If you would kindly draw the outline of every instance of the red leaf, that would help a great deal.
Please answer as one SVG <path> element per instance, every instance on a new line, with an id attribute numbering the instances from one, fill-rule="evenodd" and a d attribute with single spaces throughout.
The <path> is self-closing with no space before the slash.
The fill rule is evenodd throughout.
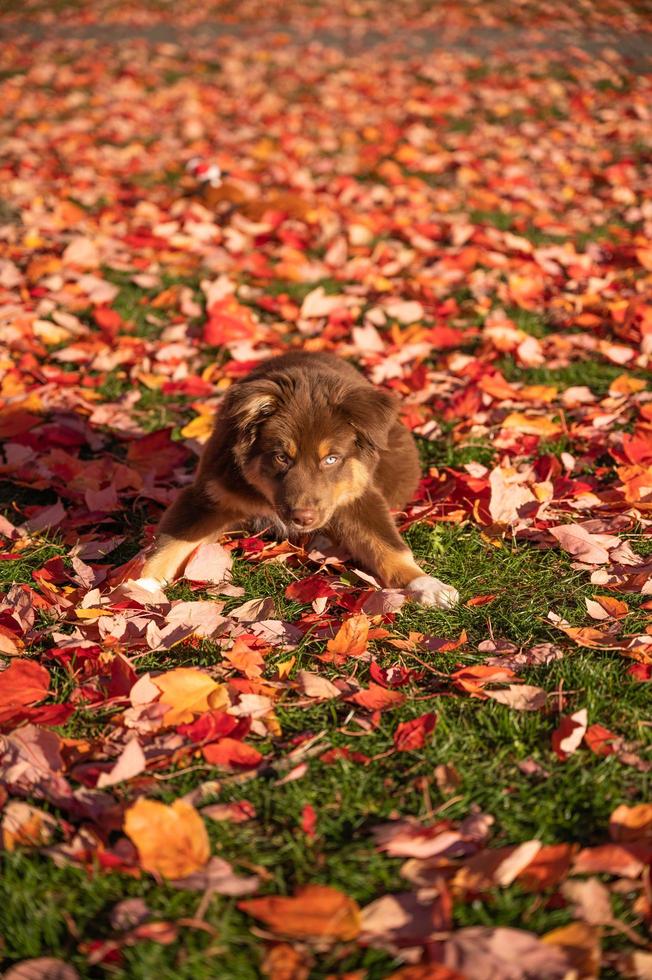
<path id="1" fill-rule="evenodd" d="M 552 735 L 552 746 L 559 759 L 564 761 L 577 750 L 586 731 L 587 723 L 587 714 L 586 709 L 582 709 L 571 716 L 561 716 L 559 725 Z"/>
<path id="2" fill-rule="evenodd" d="M 408 722 L 400 723 L 397 727 L 393 739 L 396 751 L 411 751 L 422 748 L 425 744 L 427 735 L 434 731 L 438 716 L 434 713 L 427 713 Z"/>
<path id="3" fill-rule="evenodd" d="M 14 659 L 10 664 L 0 675 L 0 710 L 15 706 L 17 708 L 31 705 L 47 697 L 49 693 L 50 677 L 49 672 L 39 664 L 33 661 L 25 659 Z"/>
<path id="4" fill-rule="evenodd" d="M 588 727 L 584 735 L 584 742 L 596 755 L 605 756 L 613 754 L 615 750 L 611 743 L 619 737 L 606 728 L 599 724 L 594 724 Z"/>
<path id="5" fill-rule="evenodd" d="M 227 737 L 217 742 L 204 746 L 202 750 L 205 760 L 214 765 L 236 768 L 253 768 L 259 765 L 263 757 L 260 752 L 253 747 L 235 739 Z"/>
<path id="6" fill-rule="evenodd" d="M 310 804 L 305 804 L 302 810 L 301 825 L 302 831 L 311 839 L 315 839 L 316 835 L 317 817 L 315 810 Z"/>

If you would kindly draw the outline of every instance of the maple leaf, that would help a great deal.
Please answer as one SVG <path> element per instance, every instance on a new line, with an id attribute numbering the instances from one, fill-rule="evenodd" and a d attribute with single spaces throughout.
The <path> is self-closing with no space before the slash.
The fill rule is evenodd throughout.
<path id="1" fill-rule="evenodd" d="M 357 657 L 362 655 L 367 650 L 367 641 L 370 625 L 368 617 L 364 614 L 358 614 L 344 621 L 334 638 L 327 642 L 327 651 L 332 655 Z"/>
<path id="2" fill-rule="evenodd" d="M 137 848 L 140 863 L 143 869 L 164 878 L 178 879 L 196 872 L 206 864 L 210 855 L 210 846 L 205 826 L 199 814 L 190 804 L 181 799 L 174 801 L 170 806 L 141 797 L 125 811 L 124 831 Z"/>
<path id="3" fill-rule="evenodd" d="M 24 659 L 13 659 L 7 668 L 0 673 L 0 713 L 10 712 L 22 706 L 27 706 L 44 699 L 49 694 L 50 682 L 49 672 L 39 664 L 33 661 Z"/>
<path id="4" fill-rule="evenodd" d="M 176 668 L 152 679 L 154 683 L 161 693 L 160 703 L 169 706 L 164 718 L 165 725 L 176 725 L 192 721 L 196 715 L 208 710 L 222 708 L 228 704 L 228 698 L 225 687 L 217 683 L 205 673 L 196 668 Z"/>
<path id="5" fill-rule="evenodd" d="M 398 725 L 393 736 L 394 745 L 397 751 L 412 751 L 423 747 L 426 741 L 426 737 L 434 731 L 438 716 L 434 713 L 427 713 L 419 717 Z"/>

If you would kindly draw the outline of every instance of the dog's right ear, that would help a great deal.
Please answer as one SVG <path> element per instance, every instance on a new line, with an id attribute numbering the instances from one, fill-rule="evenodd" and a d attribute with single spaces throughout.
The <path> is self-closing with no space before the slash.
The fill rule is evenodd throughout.
<path id="1" fill-rule="evenodd" d="M 227 394 L 224 407 L 225 416 L 231 420 L 241 435 L 253 434 L 257 425 L 275 412 L 281 392 L 277 384 L 269 379 L 259 379 L 250 381 L 244 381 L 234 384 Z"/>

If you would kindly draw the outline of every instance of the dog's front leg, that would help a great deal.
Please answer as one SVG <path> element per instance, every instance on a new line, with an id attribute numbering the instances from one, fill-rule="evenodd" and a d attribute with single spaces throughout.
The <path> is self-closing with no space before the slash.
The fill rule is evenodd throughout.
<path id="1" fill-rule="evenodd" d="M 329 528 L 330 532 L 344 545 L 354 558 L 361 561 L 372 570 L 385 586 L 404 589 L 417 601 L 425 605 L 441 608 L 451 608 L 459 602 L 459 594 L 455 588 L 424 572 L 417 564 L 411 551 L 398 533 L 384 498 L 376 491 L 368 490 L 360 498 L 338 511 Z"/>
<path id="2" fill-rule="evenodd" d="M 182 491 L 165 513 L 159 526 L 153 553 L 146 559 L 141 575 L 142 579 L 150 579 L 160 583 L 171 582 L 182 570 L 191 553 L 203 542 L 216 540 L 219 534 L 238 521 L 242 515 L 208 498 L 202 488 L 194 484 Z"/>

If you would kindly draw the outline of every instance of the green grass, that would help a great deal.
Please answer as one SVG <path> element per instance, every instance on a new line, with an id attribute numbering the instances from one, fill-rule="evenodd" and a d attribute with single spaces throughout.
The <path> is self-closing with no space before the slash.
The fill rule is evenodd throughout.
<path id="1" fill-rule="evenodd" d="M 411 689 L 404 707 L 382 714 L 377 729 L 356 739 L 343 732 L 350 707 L 342 701 L 297 708 L 290 696 L 276 709 L 284 734 L 266 749 L 282 760 L 294 735 L 323 732 L 324 746 L 345 746 L 374 758 L 390 749 L 396 724 L 432 709 L 439 717 L 434 737 L 423 749 L 378 759 L 369 766 L 340 760 L 328 765 L 313 758 L 303 778 L 277 787 L 275 776 L 242 782 L 225 779 L 219 802 L 247 799 L 256 807 L 256 819 L 241 825 L 207 821 L 214 851 L 246 874 L 252 863 L 265 871 L 264 893 L 290 893 L 301 884 L 320 881 L 343 889 L 363 904 L 388 891 L 402 890 L 401 861 L 375 853 L 370 828 L 396 813 L 424 817 L 428 806 L 445 808 L 447 818 L 461 819 L 477 806 L 495 817 L 492 844 L 516 843 L 537 837 L 545 843 L 571 840 L 583 845 L 603 841 L 614 802 L 647 798 L 649 776 L 610 758 L 599 758 L 584 747 L 562 764 L 551 751 L 551 737 L 559 714 L 555 696 L 543 712 L 523 713 L 456 693 L 444 676 L 429 673 L 422 662 L 446 676 L 457 666 L 484 661 L 476 646 L 489 636 L 506 637 L 524 647 L 543 641 L 562 642 L 563 636 L 545 620 L 551 609 L 574 623 L 586 622 L 584 599 L 596 591 L 562 553 L 505 542 L 499 549 L 484 541 L 476 528 L 414 525 L 406 535 L 418 558 L 432 571 L 459 586 L 463 600 L 479 594 L 497 594 L 490 605 L 442 613 L 409 604 L 396 619 L 393 632 L 406 637 L 412 631 L 453 639 L 466 629 L 469 640 L 460 650 L 442 654 L 418 652 L 418 661 L 384 641 L 373 642 L 374 657 L 384 666 L 401 663 L 424 675 Z M 113 936 L 108 918 L 113 904 L 126 897 L 143 896 L 157 919 L 191 918 L 202 895 L 180 893 L 146 875 L 139 880 L 99 871 L 91 876 L 76 868 L 59 868 L 42 856 L 7 854 L 0 886 L 0 930 L 5 938 L 6 963 L 52 952 L 74 963 L 83 976 L 95 976 L 78 950 L 76 936 L 98 940 Z M 124 950 L 124 963 L 115 976 L 205 978 L 254 978 L 259 976 L 261 948 L 232 899 L 215 896 L 205 916 L 216 935 L 185 927 L 170 947 L 146 941 Z M 649 702 L 645 686 L 629 679 L 619 654 L 570 647 L 563 658 L 547 666 L 519 671 L 527 682 L 567 693 L 565 712 L 587 706 L 590 722 L 600 722 L 636 744 L 646 739 Z M 459 925 L 502 924 L 544 931 L 569 921 L 568 910 L 550 910 L 514 885 L 508 889 L 492 889 L 484 902 L 456 903 L 455 920 Z M 273 595 L 280 615 L 295 617 L 299 607 L 282 597 L 292 574 L 279 565 L 254 566 L 237 558 L 233 580 L 247 588 L 243 599 Z M 384 953 L 350 947 L 319 956 L 311 977 L 324 978 L 335 970 L 368 969 L 370 977 L 382 978 L 391 972 L 392 960 Z M 215 650 L 207 643 L 200 649 L 182 648 L 140 664 L 142 669 L 214 662 Z M 213 775 L 210 769 L 159 782 L 148 794 L 169 802 Z M 432 776 L 435 766 L 454 765 L 461 778 L 453 800 L 441 794 Z M 317 811 L 317 840 L 310 842 L 299 829 L 302 807 L 308 803 Z M 530 757 L 550 772 L 550 778 L 535 782 L 522 775 L 516 764 Z M 322 645 L 310 641 L 299 654 L 296 668 L 316 668 L 312 656 Z M 66 734 L 91 734 L 80 711 Z M 180 584 L 172 594 L 182 599 L 197 595 Z M 368 665 L 360 663 L 355 677 L 364 682 Z M 22 558 L 17 573 L 26 579 L 28 570 Z M 34 568 L 43 561 L 43 553 L 33 552 Z"/>

